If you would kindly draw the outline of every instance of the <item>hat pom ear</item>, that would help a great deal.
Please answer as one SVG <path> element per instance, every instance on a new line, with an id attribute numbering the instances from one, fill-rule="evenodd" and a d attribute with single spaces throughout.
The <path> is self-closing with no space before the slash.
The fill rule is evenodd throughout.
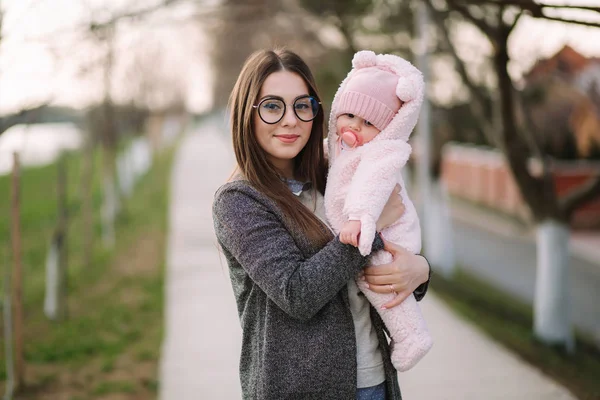
<path id="1" fill-rule="evenodd" d="M 372 51 L 364 50 L 356 53 L 353 58 L 352 63 L 353 68 L 364 68 L 371 67 L 376 65 L 376 59 L 377 61 L 376 54 Z"/>
<path id="2" fill-rule="evenodd" d="M 400 100 L 404 102 L 408 102 L 413 100 L 417 98 L 423 91 L 424 84 L 421 74 L 413 76 L 408 76 L 400 77 L 397 84 L 396 89 L 396 94 Z"/>

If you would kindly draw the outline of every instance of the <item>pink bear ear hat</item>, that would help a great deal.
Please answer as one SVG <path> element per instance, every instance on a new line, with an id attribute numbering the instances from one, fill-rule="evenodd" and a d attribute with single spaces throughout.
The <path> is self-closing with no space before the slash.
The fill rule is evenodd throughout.
<path id="1" fill-rule="evenodd" d="M 407 141 L 417 122 L 424 94 L 424 84 L 421 72 L 409 62 L 397 56 L 388 54 L 378 55 L 371 51 L 359 51 L 354 56 L 352 62 L 352 69 L 341 84 L 333 100 L 329 123 L 328 141 L 330 157 L 335 154 L 333 147 L 337 140 L 336 121 L 338 116 L 345 113 L 352 113 L 370 122 L 381 131 L 373 141 L 393 139 L 399 139 Z"/>

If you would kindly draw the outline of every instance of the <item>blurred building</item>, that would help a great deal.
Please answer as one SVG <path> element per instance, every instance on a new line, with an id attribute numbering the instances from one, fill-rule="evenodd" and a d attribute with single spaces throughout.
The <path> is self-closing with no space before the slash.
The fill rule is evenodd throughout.
<path id="1" fill-rule="evenodd" d="M 545 151 L 558 158 L 593 158 L 600 159 L 600 57 L 585 57 L 569 46 L 565 46 L 551 58 L 539 60 L 525 76 L 524 103 L 529 123 Z M 566 149 L 571 144 L 573 149 Z"/>
<path id="2" fill-rule="evenodd" d="M 550 169 L 555 191 L 560 198 L 591 179 L 600 176 L 600 58 L 584 56 L 569 46 L 565 46 L 558 53 L 547 59 L 539 60 L 524 77 L 525 85 L 521 94 L 523 109 L 522 117 L 543 153 L 551 157 Z M 450 194 L 499 211 L 523 220 L 529 220 L 531 216 L 505 159 L 501 152 L 480 146 L 450 144 L 445 146 L 442 155 L 442 177 Z M 573 229 L 600 229 L 600 197 L 576 210 L 570 222 Z M 531 159 L 529 163 L 530 172 L 534 175 L 542 173 L 539 160 Z"/>
<path id="3" fill-rule="evenodd" d="M 503 154 L 497 150 L 479 146 L 450 143 L 445 145 L 442 154 L 442 179 L 451 195 L 486 207 L 527 222 L 531 221 L 531 214 L 521 195 L 517 184 L 514 179 Z M 600 175 L 600 161 L 583 160 L 574 162 L 554 160 L 549 167 L 555 191 L 560 198 L 589 180 Z M 587 229 L 600 230 L 600 197 L 575 210 L 569 225 L 574 229 Z M 534 176 L 541 174 L 541 166 L 537 160 L 532 159 L 529 163 L 529 170 Z"/>

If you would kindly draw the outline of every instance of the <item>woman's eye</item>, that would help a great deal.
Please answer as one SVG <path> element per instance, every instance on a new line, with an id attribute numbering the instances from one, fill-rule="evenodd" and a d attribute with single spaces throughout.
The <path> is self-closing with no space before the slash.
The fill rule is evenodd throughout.
<path id="1" fill-rule="evenodd" d="M 266 102 L 264 103 L 263 103 L 262 107 L 270 111 L 272 111 L 279 110 L 281 107 L 279 103 L 277 102 Z"/>

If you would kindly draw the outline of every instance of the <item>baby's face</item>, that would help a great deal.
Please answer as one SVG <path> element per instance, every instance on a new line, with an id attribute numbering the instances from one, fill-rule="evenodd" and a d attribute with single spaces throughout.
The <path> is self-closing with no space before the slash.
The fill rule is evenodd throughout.
<path id="1" fill-rule="evenodd" d="M 337 118 L 336 125 L 336 132 L 339 137 L 343 139 L 346 143 L 352 147 L 356 147 L 369 142 L 381 132 L 369 122 L 353 114 L 347 113 L 346 114 L 342 114 Z M 348 143 L 348 140 L 345 140 L 344 137 L 352 139 L 352 137 L 356 137 L 356 143 Z M 347 135 L 343 136 L 345 132 Z"/>

